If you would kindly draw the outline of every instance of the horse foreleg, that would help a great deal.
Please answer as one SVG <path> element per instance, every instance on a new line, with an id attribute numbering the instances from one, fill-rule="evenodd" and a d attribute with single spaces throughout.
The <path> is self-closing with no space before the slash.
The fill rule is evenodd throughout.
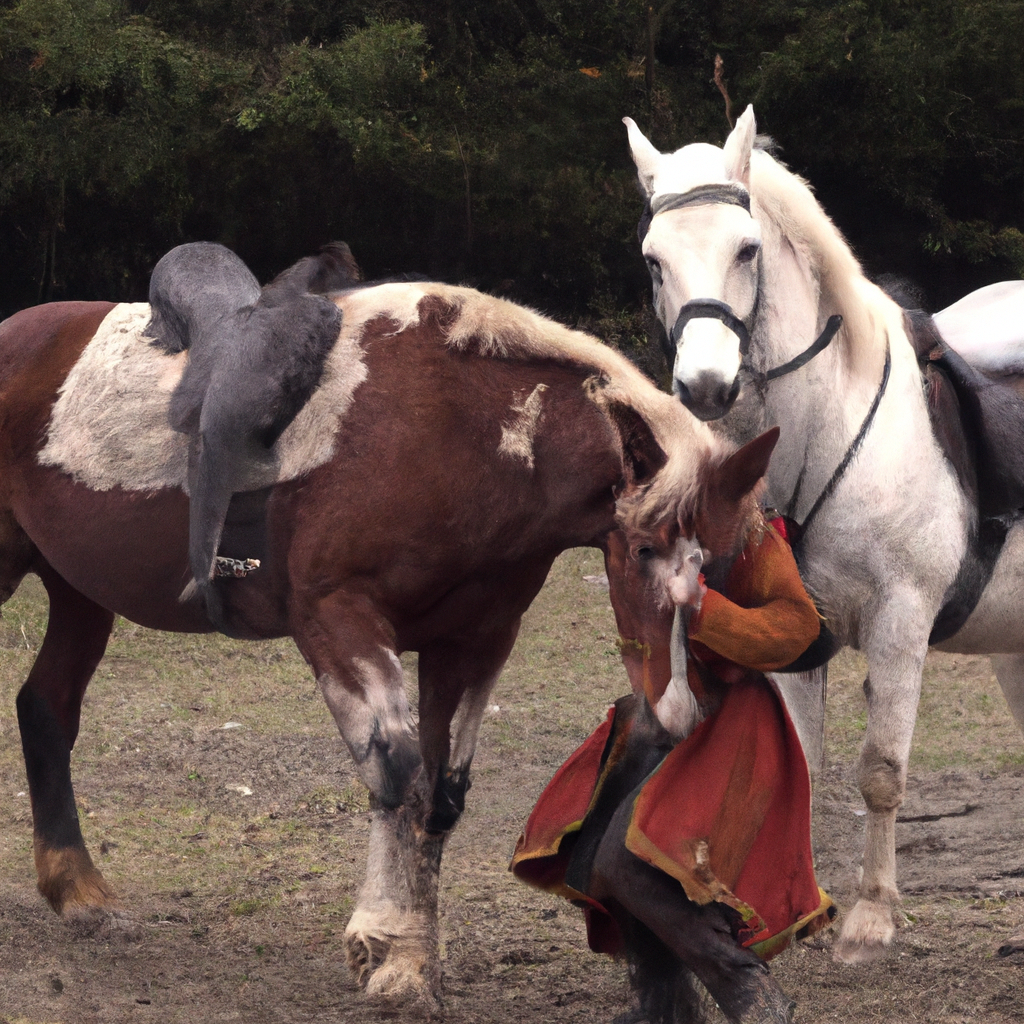
<path id="1" fill-rule="evenodd" d="M 292 634 L 303 656 L 314 670 L 319 687 L 352 756 L 358 772 L 376 802 L 384 808 L 395 809 L 405 803 L 413 780 L 421 769 L 417 732 L 405 690 L 401 665 L 395 651 L 395 639 L 391 626 L 366 597 L 337 592 L 309 601 L 309 605 L 293 613 Z"/>
<path id="2" fill-rule="evenodd" d="M 356 910 L 346 930 L 349 964 L 369 993 L 393 997 L 411 993 L 436 1006 L 440 1001 L 441 977 L 437 946 L 438 883 L 444 842 L 462 812 L 476 738 L 489 694 L 513 645 L 519 622 L 475 645 L 439 643 L 423 649 L 419 661 L 420 718 L 419 731 L 424 768 L 401 809 L 376 809 L 372 822 L 367 874 Z"/>
<path id="3" fill-rule="evenodd" d="M 326 701 L 371 796 L 372 817 L 366 878 L 345 935 L 349 964 L 369 993 L 392 996 L 415 995 L 432 1004 L 437 1003 L 439 986 L 436 926 L 437 876 L 444 837 L 428 835 L 423 828 L 424 808 L 422 769 L 417 732 L 405 692 L 401 665 L 395 652 L 392 628 L 365 598 L 338 593 L 309 603 L 297 616 L 293 632 L 301 651 L 313 668 Z"/>
<path id="4" fill-rule="evenodd" d="M 422 809 L 414 801 L 398 808 L 374 807 L 371 824 L 366 875 L 355 910 L 344 932 L 349 967 L 369 994 L 397 998 L 412 996 L 432 1007 L 439 1006 L 441 984 L 437 929 L 437 901 L 439 869 L 446 834 L 430 834 L 422 827 Z"/>
<path id="5" fill-rule="evenodd" d="M 76 591 L 46 566 L 39 570 L 50 599 L 48 624 L 44 640 L 29 676 L 19 692 L 16 703 L 33 815 L 35 860 L 39 890 L 57 913 L 67 916 L 79 916 L 107 910 L 115 904 L 117 898 L 89 857 L 80 828 L 70 772 L 70 755 L 78 733 L 82 701 L 87 686 L 105 650 L 113 622 L 113 615 Z"/>
<path id="6" fill-rule="evenodd" d="M 504 627 L 475 640 L 472 644 L 445 642 L 432 645 L 421 652 L 419 661 L 420 717 L 420 741 L 424 762 L 424 782 L 430 798 L 425 826 L 430 832 L 447 833 L 455 826 L 464 808 L 465 797 L 470 785 L 469 775 L 480 727 L 490 695 L 515 642 L 521 620 L 517 618 Z"/>
<path id="7" fill-rule="evenodd" d="M 858 783 L 867 808 L 864 858 L 857 903 L 843 921 L 840 936 L 834 947 L 834 959 L 849 963 L 866 962 L 881 956 L 894 937 L 893 908 L 899 900 L 896 878 L 895 835 L 896 816 L 904 798 L 909 755 L 920 693 L 921 675 L 927 648 L 928 618 L 912 614 L 918 603 L 911 598 L 904 604 L 891 603 L 876 618 L 864 649 L 868 659 L 869 675 L 863 684 L 868 706 L 866 735 L 858 763 Z"/>

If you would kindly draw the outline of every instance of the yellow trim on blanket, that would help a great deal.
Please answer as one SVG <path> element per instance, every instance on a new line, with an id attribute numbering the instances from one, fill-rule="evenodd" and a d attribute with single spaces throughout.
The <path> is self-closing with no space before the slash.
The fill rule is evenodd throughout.
<path id="1" fill-rule="evenodd" d="M 828 913 L 833 906 L 833 902 L 826 892 L 819 887 L 820 902 L 818 908 L 778 934 L 765 939 L 748 947 L 761 958 L 766 960 L 771 958 L 784 950 L 794 938 L 804 938 L 799 933 L 807 929 L 807 935 L 813 934 L 825 927 L 831 922 L 832 915 Z M 827 919 L 821 920 L 824 915 Z"/>
<path id="2" fill-rule="evenodd" d="M 525 840 L 525 832 L 521 834 L 509 866 L 509 870 L 513 870 L 517 864 L 531 860 L 557 855 L 564 838 L 572 833 L 580 831 L 583 823 L 583 818 L 571 823 L 560 832 L 552 845 L 528 851 L 520 851 L 520 844 Z"/>
<path id="3" fill-rule="evenodd" d="M 627 830 L 625 845 L 630 852 L 678 881 L 689 899 L 702 907 L 716 901 L 733 908 L 756 935 L 768 926 L 753 907 L 741 900 L 714 875 L 707 862 L 707 843 L 703 840 L 695 840 L 692 850 L 694 861 L 692 866 L 682 865 L 661 851 L 631 820 Z"/>

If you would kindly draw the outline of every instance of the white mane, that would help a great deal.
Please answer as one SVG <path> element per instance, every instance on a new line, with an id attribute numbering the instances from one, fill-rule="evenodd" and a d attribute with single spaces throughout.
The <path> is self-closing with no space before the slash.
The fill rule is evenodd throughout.
<path id="1" fill-rule="evenodd" d="M 820 206 L 807 182 L 784 167 L 765 151 L 755 149 L 751 155 L 751 196 L 754 213 L 767 237 L 772 234 L 776 244 L 788 243 L 807 264 L 817 286 L 822 319 L 837 312 L 843 316 L 843 327 L 837 339 L 843 346 L 851 372 L 876 377 L 884 354 L 886 334 L 898 336 L 903 330 L 902 310 L 889 297 L 865 277 L 859 263 L 841 234 Z"/>

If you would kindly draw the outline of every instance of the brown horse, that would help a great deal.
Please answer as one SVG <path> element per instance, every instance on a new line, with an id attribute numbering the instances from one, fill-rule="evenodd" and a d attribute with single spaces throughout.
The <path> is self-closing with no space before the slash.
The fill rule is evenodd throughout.
<path id="1" fill-rule="evenodd" d="M 212 580 L 230 634 L 246 638 L 292 636 L 310 666 L 372 798 L 368 873 L 346 935 L 350 963 L 369 992 L 438 998 L 440 984 L 436 936 L 437 880 L 444 840 L 462 812 L 477 733 L 488 695 L 515 641 L 519 623 L 559 552 L 577 545 L 602 546 L 614 525 L 615 497 L 644 485 L 663 467 L 680 488 L 692 487 L 716 441 L 675 400 L 657 391 L 627 360 L 589 338 L 506 302 L 466 289 L 423 283 L 390 283 L 337 294 L 343 325 L 313 396 L 272 447 L 273 479 L 232 500 L 218 554 L 227 558 L 259 559 L 261 567 L 243 578 Z M 105 648 L 115 613 L 156 630 L 209 632 L 202 602 L 178 600 L 189 577 L 188 441 L 168 426 L 168 402 L 188 358 L 149 343 L 147 305 L 66 302 L 23 310 L 0 325 L 0 602 L 8 598 L 28 571 L 40 575 L 50 599 L 49 623 L 39 655 L 16 701 L 33 809 L 38 887 L 58 914 L 112 914 L 116 895 L 89 858 L 79 827 L 69 767 L 84 693 Z M 419 713 L 407 704 L 398 653 L 419 651 Z"/>

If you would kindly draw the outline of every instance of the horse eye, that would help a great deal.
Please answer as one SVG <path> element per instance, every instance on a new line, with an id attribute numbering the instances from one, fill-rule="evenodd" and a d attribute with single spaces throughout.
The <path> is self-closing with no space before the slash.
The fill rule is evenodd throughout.
<path id="1" fill-rule="evenodd" d="M 761 246 L 760 242 L 750 242 L 743 245 L 738 252 L 736 258 L 737 262 L 743 264 L 749 263 L 753 261 L 760 250 Z"/>
<path id="2" fill-rule="evenodd" d="M 649 560 L 655 556 L 654 548 L 649 546 L 642 546 L 637 548 L 636 553 L 637 559 L 643 561 Z"/>
<path id="3" fill-rule="evenodd" d="M 646 261 L 652 280 L 656 285 L 660 285 L 662 282 L 662 272 L 660 264 L 657 260 L 648 257 Z"/>

